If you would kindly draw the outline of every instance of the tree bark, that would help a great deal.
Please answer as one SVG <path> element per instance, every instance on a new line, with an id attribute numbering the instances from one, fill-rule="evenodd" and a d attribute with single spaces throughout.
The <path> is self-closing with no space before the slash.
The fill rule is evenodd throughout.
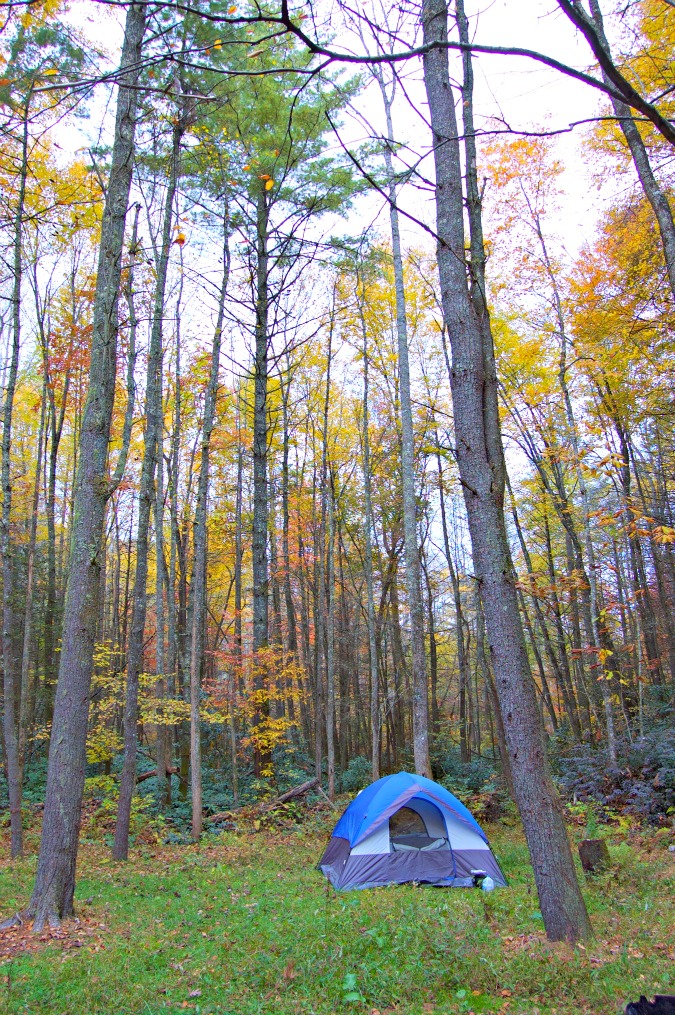
<path id="1" fill-rule="evenodd" d="M 172 132 L 171 161 L 164 208 L 161 249 L 159 253 L 151 333 L 148 352 L 145 415 L 144 449 L 140 481 L 135 574 L 131 626 L 127 651 L 127 675 L 124 716 L 124 756 L 112 855 L 115 860 L 127 860 L 132 799 L 136 783 L 136 774 L 139 677 L 142 669 L 147 600 L 148 555 L 150 539 L 150 522 L 155 496 L 154 483 L 157 463 L 160 431 L 163 425 L 162 399 L 163 321 L 167 277 L 172 233 L 173 211 L 178 175 L 180 145 L 184 127 L 179 123 Z"/>
<path id="2" fill-rule="evenodd" d="M 35 883 L 29 909 L 37 932 L 46 924 L 72 915 L 81 808 L 85 772 L 87 724 L 95 635 L 99 609 L 101 550 L 105 512 L 110 489 L 107 473 L 108 446 L 114 401 L 118 326 L 118 305 L 125 224 L 133 164 L 138 79 L 146 14 L 146 4 L 131 3 L 127 9 L 120 73 L 113 150 L 102 223 L 94 307 L 89 385 L 80 434 L 77 482 L 74 494 L 71 548 L 60 661 L 48 769 L 42 837 Z"/>
<path id="3" fill-rule="evenodd" d="M 269 583 L 267 554 L 268 498 L 267 462 L 268 454 L 268 310 L 269 306 L 268 277 L 269 266 L 268 243 L 269 211 L 265 189 L 261 186 L 257 200 L 256 239 L 256 303 L 254 389 L 253 477 L 253 520 L 252 543 L 253 597 L 253 653 L 258 654 L 268 646 L 268 595 Z M 269 701 L 266 697 L 266 679 L 264 671 L 268 661 L 261 658 L 255 662 L 254 688 L 260 697 L 253 724 L 257 728 L 269 713 Z M 268 775 L 272 757 L 257 742 L 254 751 L 254 770 L 257 778 L 265 771 Z"/>
<path id="4" fill-rule="evenodd" d="M 226 208 L 224 219 L 223 270 L 216 325 L 213 338 L 209 379 L 206 392 L 199 473 L 193 533 L 194 560 L 191 586 L 192 608 L 192 622 L 190 666 L 190 752 L 192 809 L 192 838 L 198 841 L 203 829 L 202 800 L 201 735 L 199 710 L 201 690 L 201 673 L 204 651 L 204 637 L 206 593 L 207 519 L 210 459 L 210 443 L 215 420 L 223 323 L 230 268 L 229 237 L 229 216 Z"/>
<path id="5" fill-rule="evenodd" d="M 334 560 L 335 544 L 334 495 L 331 476 L 329 480 L 330 486 L 328 493 L 328 534 L 327 557 L 327 592 L 326 657 L 326 725 L 328 793 L 330 801 L 334 800 L 335 794 L 335 673 L 335 589 Z"/>
<path id="6" fill-rule="evenodd" d="M 372 779 L 375 782 L 380 776 L 380 724 L 379 675 L 374 601 L 373 564 L 373 519 L 369 429 L 370 423 L 369 396 L 369 363 L 368 340 L 364 309 L 365 294 L 362 281 L 362 291 L 356 293 L 362 338 L 363 375 L 362 426 L 362 464 L 364 487 L 365 529 L 365 551 L 364 568 L 366 581 L 368 646 L 369 658 Z"/>
<path id="7" fill-rule="evenodd" d="M 411 628 L 413 743 L 416 773 L 431 777 L 429 746 L 428 694 L 424 634 L 424 611 L 421 589 L 419 554 L 417 538 L 417 516 L 415 486 L 414 439 L 405 292 L 399 221 L 396 200 L 396 184 L 391 151 L 394 140 L 391 97 L 387 93 L 383 78 L 378 76 L 385 109 L 388 144 L 383 148 L 389 197 L 396 304 L 396 323 L 398 351 L 404 536 L 406 582 Z"/>
<path id="8" fill-rule="evenodd" d="M 26 184 L 28 172 L 28 151 L 29 97 L 26 101 L 24 111 L 19 186 L 14 217 L 12 309 L 12 343 L 3 411 L 1 478 L 3 499 L 0 521 L 0 546 L 2 558 L 3 600 L 2 654 L 3 662 L 3 726 L 10 815 L 11 845 L 11 858 L 21 857 L 23 850 L 21 764 L 20 766 L 18 719 L 16 712 L 19 685 L 13 640 L 14 632 L 14 567 L 10 529 L 12 500 L 11 461 L 12 422 L 21 340 L 21 292 L 23 271 L 22 240 Z"/>
<path id="9" fill-rule="evenodd" d="M 26 599 L 24 615 L 24 630 L 21 665 L 20 706 L 18 733 L 18 751 L 20 776 L 23 784 L 26 760 L 26 747 L 29 729 L 34 718 L 36 676 L 31 674 L 31 664 L 34 646 L 33 610 L 34 606 L 34 579 L 40 492 L 42 472 L 43 451 L 45 443 L 46 405 L 46 378 L 43 384 L 35 477 L 33 493 L 28 552 L 26 583 Z"/>
<path id="10" fill-rule="evenodd" d="M 448 15 L 445 0 L 425 0 L 422 11 L 424 42 L 431 47 L 422 59 L 432 127 L 436 183 L 438 257 L 443 311 L 453 354 L 451 382 L 458 468 L 464 491 L 476 576 L 479 582 L 516 797 L 530 851 L 545 929 L 552 940 L 587 937 L 592 931 L 577 881 L 560 802 L 548 767 L 543 731 L 521 625 L 513 569 L 504 520 L 504 462 L 499 423 L 494 354 L 488 317 L 480 321 L 470 293 L 465 262 L 462 177 L 454 98 L 449 80 L 447 51 Z"/>

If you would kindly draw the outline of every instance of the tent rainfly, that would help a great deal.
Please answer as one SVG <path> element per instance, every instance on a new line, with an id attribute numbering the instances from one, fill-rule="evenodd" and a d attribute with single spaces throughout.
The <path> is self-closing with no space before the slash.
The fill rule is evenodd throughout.
<path id="1" fill-rule="evenodd" d="M 410 882 L 459 887 L 479 885 L 483 877 L 489 876 L 497 886 L 506 886 L 507 882 L 490 848 L 486 835 L 466 807 L 442 786 L 424 777 L 402 772 L 381 778 L 359 793 L 340 818 L 318 866 L 336 889 L 347 890 Z"/>

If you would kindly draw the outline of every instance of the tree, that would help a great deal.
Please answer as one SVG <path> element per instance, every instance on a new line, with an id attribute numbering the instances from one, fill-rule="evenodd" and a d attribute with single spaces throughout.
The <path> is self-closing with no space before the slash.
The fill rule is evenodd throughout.
<path id="1" fill-rule="evenodd" d="M 415 458 L 406 306 L 396 182 L 392 154 L 395 141 L 392 116 L 392 111 L 396 88 L 396 76 L 390 83 L 386 81 L 384 68 L 379 66 L 374 71 L 381 93 L 386 117 L 386 136 L 383 155 L 385 164 L 392 242 L 396 298 L 396 321 L 398 345 L 403 507 L 406 583 L 410 606 L 412 659 L 413 713 L 413 732 L 415 769 L 420 774 L 431 778 L 431 767 L 429 750 L 428 695 L 424 635 L 424 615 L 421 591 L 415 488 Z"/>
<path id="2" fill-rule="evenodd" d="M 632 158 L 641 186 L 657 220 L 670 288 L 675 300 L 675 223 L 669 198 L 653 170 L 647 149 L 629 104 L 615 93 L 611 93 L 611 103 Z M 601 71 L 605 84 L 612 87 L 616 69 L 605 32 L 603 15 L 598 0 L 589 0 L 590 16 L 584 9 L 581 3 L 560 3 L 566 14 L 581 30 L 588 40 L 596 55 L 601 61 Z"/>
<path id="3" fill-rule="evenodd" d="M 35 884 L 27 912 L 34 917 L 34 928 L 38 933 L 46 922 L 53 924 L 72 914 L 84 774 L 88 709 L 100 586 L 100 554 L 105 510 L 111 491 L 106 472 L 109 436 L 115 389 L 117 337 L 117 313 L 125 223 L 133 162 L 137 82 L 146 17 L 146 5 L 133 3 L 128 7 L 120 66 L 115 133 L 102 227 L 95 297 L 89 386 L 80 439 L 80 458 L 74 504 L 72 544 L 61 651 L 48 770 L 42 837 Z"/>
<path id="4" fill-rule="evenodd" d="M 242 218 L 240 227 L 246 238 L 252 286 L 251 307 L 254 316 L 253 337 L 253 512 L 252 535 L 253 603 L 253 651 L 266 653 L 269 633 L 268 605 L 269 589 L 268 558 L 269 498 L 268 456 L 270 440 L 268 391 L 270 366 L 276 322 L 284 296 L 298 280 L 317 246 L 306 234 L 309 223 L 328 211 L 336 211 L 346 204 L 356 189 L 349 169 L 340 162 L 322 155 L 326 146 L 327 115 L 336 112 L 354 90 L 354 83 L 344 83 L 341 90 L 331 92 L 319 83 L 309 86 L 296 71 L 275 81 L 269 76 L 254 77 L 238 90 L 234 104 L 236 131 L 241 137 L 239 161 L 247 164 L 235 166 L 243 184 L 237 198 Z M 265 667 L 257 667 L 257 693 L 260 698 L 259 722 L 264 722 L 268 708 L 265 699 Z M 270 758 L 256 753 L 257 774 L 270 774 Z M 286 63 L 299 57 L 292 47 L 281 55 Z M 276 60 L 273 47 L 261 58 L 263 63 Z"/>
<path id="5" fill-rule="evenodd" d="M 499 422 L 494 351 L 484 300 L 471 299 L 465 262 L 462 176 L 454 99 L 449 79 L 447 52 L 443 47 L 448 35 L 448 10 L 443 0 L 426 0 L 421 14 L 424 39 L 429 48 L 423 59 L 425 86 L 430 110 L 436 178 L 437 252 L 444 317 L 452 351 L 451 384 L 456 437 L 456 451 L 471 536 L 475 572 L 479 583 L 515 793 L 527 839 L 547 935 L 554 940 L 589 936 L 590 924 L 577 881 L 559 799 L 550 774 L 541 722 L 524 641 L 503 512 L 505 469 Z M 472 257 L 473 284 L 480 288 L 482 280 Z"/>
<path id="6" fill-rule="evenodd" d="M 162 401 L 163 322 L 169 257 L 173 233 L 174 204 L 179 172 L 180 144 L 188 122 L 183 110 L 176 115 L 173 127 L 169 169 L 165 201 L 152 324 L 147 364 L 144 447 L 139 493 L 138 533 L 136 549 L 136 568 L 130 636 L 127 652 L 127 680 L 124 717 L 124 764 L 121 777 L 113 856 L 117 860 L 126 860 L 128 856 L 128 841 L 132 799 L 136 784 L 137 727 L 138 719 L 138 683 L 142 665 L 147 605 L 148 554 L 150 539 L 150 518 L 155 501 L 154 486 L 163 420 Z"/>

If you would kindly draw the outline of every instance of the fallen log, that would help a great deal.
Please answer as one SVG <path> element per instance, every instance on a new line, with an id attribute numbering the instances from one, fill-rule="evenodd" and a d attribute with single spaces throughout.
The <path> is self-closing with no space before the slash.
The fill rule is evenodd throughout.
<path id="1" fill-rule="evenodd" d="M 157 775 L 157 770 L 156 768 L 137 775 L 136 780 L 136 784 L 138 784 Z M 174 768 L 166 767 L 166 774 L 169 776 L 179 773 L 179 768 Z"/>
<path id="2" fill-rule="evenodd" d="M 208 816 L 204 819 L 208 823 L 213 823 L 225 820 L 230 820 L 233 816 L 231 811 L 225 811 L 223 812 L 219 812 L 213 815 Z"/>
<path id="3" fill-rule="evenodd" d="M 243 815 L 248 811 L 248 814 L 255 813 L 267 813 L 284 804 L 292 800 L 300 797 L 315 788 L 320 789 L 318 778 L 315 777 L 293 788 L 271 801 L 258 805 L 250 810 L 246 809 L 236 813 Z M 224 811 L 205 817 L 206 823 L 215 823 L 220 821 L 233 819 L 237 816 L 231 811 Z"/>
<path id="4" fill-rule="evenodd" d="M 306 782 L 286 792 L 274 800 L 262 805 L 260 809 L 264 812 L 270 811 L 292 800 L 304 795 L 312 789 L 318 786 L 319 781 L 316 776 Z"/>

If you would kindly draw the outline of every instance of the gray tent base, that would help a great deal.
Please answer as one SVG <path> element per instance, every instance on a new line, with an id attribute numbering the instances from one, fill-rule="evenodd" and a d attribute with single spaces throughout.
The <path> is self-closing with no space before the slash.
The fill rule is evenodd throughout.
<path id="1" fill-rule="evenodd" d="M 490 848 L 453 850 L 448 847 L 427 851 L 423 850 L 399 851 L 377 854 L 355 854 L 351 852 L 349 840 L 333 835 L 318 866 L 336 890 L 362 889 L 388 885 L 414 882 L 447 887 L 470 887 L 474 885 L 474 876 L 471 871 L 481 870 L 491 877 L 497 886 L 506 886 L 507 882 Z"/>

